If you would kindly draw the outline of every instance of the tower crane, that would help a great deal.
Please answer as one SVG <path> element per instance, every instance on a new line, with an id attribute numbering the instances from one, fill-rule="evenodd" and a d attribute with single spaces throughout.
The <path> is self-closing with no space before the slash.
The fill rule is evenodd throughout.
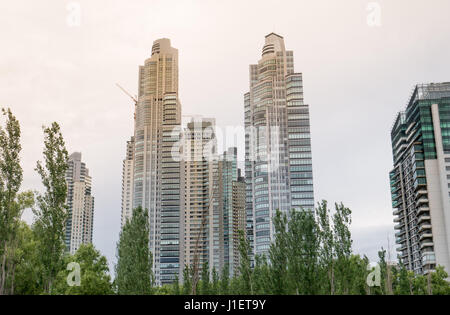
<path id="1" fill-rule="evenodd" d="M 119 88 L 134 101 L 135 105 L 136 107 L 138 102 L 137 100 L 137 96 L 132 96 L 130 93 L 117 83 L 116 82 L 116 86 Z M 134 113 L 134 119 L 136 119 L 136 113 Z"/>

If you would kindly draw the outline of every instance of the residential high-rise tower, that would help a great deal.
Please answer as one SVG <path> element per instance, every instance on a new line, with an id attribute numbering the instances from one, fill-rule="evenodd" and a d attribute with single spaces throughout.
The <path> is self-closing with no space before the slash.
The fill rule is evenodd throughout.
<path id="1" fill-rule="evenodd" d="M 245 169 L 246 191 L 247 233 L 255 254 L 263 254 L 267 252 L 274 237 L 274 229 L 272 218 L 277 210 L 286 213 L 293 209 L 310 209 L 314 208 L 309 108 L 303 101 L 303 85 L 302 74 L 294 72 L 293 52 L 285 49 L 284 38 L 272 32 L 266 36 L 261 58 L 258 63 L 250 66 L 250 91 L 244 95 L 246 136 L 245 140 Z"/>
<path id="2" fill-rule="evenodd" d="M 66 236 L 65 240 L 66 248 L 72 255 L 77 251 L 81 244 L 87 244 L 92 243 L 94 206 L 94 198 L 91 193 L 91 178 L 84 162 L 81 161 L 81 152 L 74 152 L 69 156 L 68 167 L 66 174 L 66 180 L 68 188 L 67 198 L 68 212 L 68 218 L 66 224 Z"/>
<path id="3" fill-rule="evenodd" d="M 133 197 L 132 208 L 141 207 L 148 210 L 149 214 L 150 236 L 150 249 L 153 255 L 153 266 L 156 284 L 170 283 L 177 276 L 179 269 L 179 229 L 171 227 L 179 224 L 180 206 L 180 201 L 168 201 L 169 198 L 176 198 L 176 193 L 169 193 L 171 181 L 168 168 L 173 168 L 173 171 L 178 172 L 176 164 L 179 163 L 166 156 L 167 150 L 166 141 L 171 134 L 172 129 L 177 130 L 180 123 L 181 107 L 178 97 L 178 50 L 170 46 L 170 39 L 158 39 L 153 43 L 151 57 L 145 60 L 145 64 L 139 67 L 138 98 L 135 110 L 134 150 L 133 165 Z"/>
<path id="4" fill-rule="evenodd" d="M 450 270 L 450 95 L 450 83 L 427 84 L 417 85 L 407 105 L 406 110 L 397 114 L 391 133 L 394 169 L 389 173 L 392 198 L 392 203 L 396 234 L 396 242 L 399 246 L 397 250 L 401 261 L 408 269 L 418 274 L 425 274 L 432 270 L 438 265 L 444 266 L 446 270 Z"/>
<path id="5" fill-rule="evenodd" d="M 126 156 L 123 161 L 122 178 L 122 202 L 121 223 L 122 228 L 127 220 L 131 219 L 132 213 L 133 192 L 134 158 L 134 137 L 130 137 L 132 138 L 127 142 L 126 151 Z"/>

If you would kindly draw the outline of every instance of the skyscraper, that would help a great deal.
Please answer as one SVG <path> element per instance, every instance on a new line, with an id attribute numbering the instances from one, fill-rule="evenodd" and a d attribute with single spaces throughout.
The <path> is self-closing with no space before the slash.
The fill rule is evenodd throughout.
<path id="1" fill-rule="evenodd" d="M 81 161 L 81 152 L 76 152 L 69 155 L 68 168 L 66 175 L 66 180 L 68 188 L 67 201 L 69 215 L 66 224 L 66 236 L 65 240 L 66 248 L 72 255 L 77 251 L 81 244 L 87 244 L 92 243 L 94 206 L 94 198 L 91 193 L 91 178 L 84 162 Z"/>
<path id="2" fill-rule="evenodd" d="M 261 58 L 258 63 L 250 66 L 250 91 L 244 95 L 246 138 L 245 166 L 246 192 L 247 234 L 255 254 L 266 254 L 274 237 L 274 230 L 272 219 L 277 210 L 286 213 L 292 209 L 310 209 L 314 208 L 312 164 L 310 133 L 309 106 L 303 103 L 303 87 L 302 74 L 294 72 L 293 52 L 285 49 L 284 38 L 272 32 L 266 36 Z"/>
<path id="3" fill-rule="evenodd" d="M 237 179 L 232 182 L 232 224 L 230 228 L 232 231 L 229 238 L 230 240 L 230 250 L 231 254 L 229 255 L 230 267 L 231 265 L 230 272 L 233 276 L 239 274 L 240 262 L 240 254 L 239 250 L 240 240 L 240 235 L 241 231 L 244 233 L 243 236 L 246 237 L 246 223 L 245 198 L 246 189 L 245 180 L 241 175 L 241 171 L 242 170 L 238 169 L 238 175 Z"/>
<path id="4" fill-rule="evenodd" d="M 122 179 L 122 202 L 121 223 L 122 228 L 127 220 L 131 219 L 132 213 L 133 191 L 134 153 L 134 137 L 130 137 L 132 138 L 127 142 L 125 159 L 123 160 Z"/>
<path id="5" fill-rule="evenodd" d="M 214 192 L 213 221 L 213 260 L 212 265 L 220 272 L 224 267 L 228 268 L 230 276 L 234 276 L 238 272 L 239 254 L 239 230 L 245 231 L 246 218 L 245 215 L 245 185 L 244 180 L 240 175 L 240 169 L 237 168 L 237 147 L 231 147 L 218 158 L 215 168 L 215 176 L 214 180 L 215 186 Z"/>
<path id="6" fill-rule="evenodd" d="M 153 266 L 156 283 L 161 284 L 162 274 L 167 274 L 167 278 L 173 279 L 177 276 L 173 273 L 179 263 L 179 231 L 170 227 L 178 224 L 180 212 L 179 201 L 173 203 L 168 201 L 169 195 L 166 190 L 164 197 L 164 203 L 161 198 L 163 178 L 166 185 L 171 181 L 166 164 L 169 168 L 174 166 L 170 159 L 163 158 L 166 149 L 164 140 L 170 133 L 169 129 L 174 128 L 180 122 L 181 112 L 181 106 L 178 99 L 178 50 L 172 47 L 169 39 L 160 39 L 153 42 L 151 55 L 139 69 L 138 99 L 135 110 L 135 117 L 133 177 L 133 198 L 132 209 L 141 206 L 149 211 L 150 239 L 150 249 L 153 255 Z M 168 235 L 164 234 L 169 231 L 174 233 Z M 163 236 L 161 228 L 165 231 Z M 164 186 L 167 190 L 170 186 Z M 168 216 L 170 212 L 170 220 Z"/>
<path id="7" fill-rule="evenodd" d="M 181 183 L 184 187 L 184 197 L 183 226 L 182 230 L 183 238 L 183 242 L 182 246 L 183 252 L 183 267 L 187 265 L 191 267 L 196 264 L 199 270 L 200 270 L 205 262 L 209 262 L 209 268 L 212 269 L 213 253 L 213 223 L 214 181 L 216 153 L 215 120 L 203 118 L 189 122 L 184 132 L 182 154 L 183 152 L 182 166 L 184 173 L 184 178 Z"/>
<path id="8" fill-rule="evenodd" d="M 408 269 L 418 274 L 425 274 L 432 270 L 438 265 L 444 266 L 446 270 L 450 270 L 450 95 L 450 83 L 430 83 L 416 86 L 405 110 L 397 115 L 391 133 L 394 169 L 389 173 L 392 198 L 392 203 L 396 234 L 396 242 L 399 246 L 397 250 L 401 261 Z"/>
<path id="9" fill-rule="evenodd" d="M 161 186 L 160 251 L 160 278 L 161 284 L 172 283 L 178 278 L 182 271 L 183 266 L 182 262 L 183 256 L 182 246 L 184 240 L 183 235 L 183 224 L 184 194 L 184 173 L 181 162 L 182 138 L 182 134 L 180 122 L 180 114 L 178 101 L 176 93 L 167 93 L 163 98 L 163 117 L 162 140 L 161 182 L 157 184 Z"/>

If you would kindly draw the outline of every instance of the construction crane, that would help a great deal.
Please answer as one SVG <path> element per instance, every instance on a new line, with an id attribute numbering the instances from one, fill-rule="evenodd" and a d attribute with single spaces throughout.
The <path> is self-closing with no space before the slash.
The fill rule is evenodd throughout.
<path id="1" fill-rule="evenodd" d="M 134 101 L 135 105 L 136 107 L 138 102 L 137 100 L 137 96 L 133 97 L 130 93 L 117 83 L 116 84 L 117 88 L 118 87 L 127 95 Z M 134 118 L 136 121 L 136 113 L 134 113 Z"/>
<path id="2" fill-rule="evenodd" d="M 138 97 L 136 96 L 132 96 L 130 93 L 117 83 L 116 84 L 117 88 L 118 87 L 127 95 L 134 101 L 134 102 L 136 106 L 138 102 L 136 98 Z"/>

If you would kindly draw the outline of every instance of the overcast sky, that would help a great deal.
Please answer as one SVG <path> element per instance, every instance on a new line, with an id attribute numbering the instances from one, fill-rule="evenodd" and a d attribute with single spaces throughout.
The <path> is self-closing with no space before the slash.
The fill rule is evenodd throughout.
<path id="1" fill-rule="evenodd" d="M 95 197 L 94 244 L 112 263 L 115 259 L 115 249 L 120 227 L 121 195 L 121 173 L 126 141 L 133 133 L 133 103 L 114 84 L 118 82 L 135 95 L 137 91 L 138 67 L 150 55 L 153 41 L 161 37 L 171 38 L 172 46 L 179 49 L 179 83 L 183 114 L 201 114 L 207 117 L 214 117 L 220 126 L 243 125 L 243 94 L 248 91 L 248 66 L 259 61 L 265 35 L 273 31 L 285 37 L 286 48 L 294 51 L 295 72 L 303 72 L 305 101 L 310 105 L 315 196 L 316 201 L 342 202 L 353 210 L 354 250 L 359 253 L 366 253 L 374 261 L 378 248 L 394 243 L 388 174 L 392 166 L 390 131 L 396 112 L 404 108 L 414 84 L 450 81 L 450 23 L 448 18 L 450 0 L 415 1 L 399 0 L 367 1 L 359 0 L 269 1 L 253 0 L 155 1 L 119 0 L 111 1 L 16 0 L 0 2 L 0 106 L 9 106 L 20 121 L 22 130 L 24 180 L 23 189 L 41 189 L 40 180 L 34 169 L 37 160 L 42 158 L 42 126 L 55 121 L 60 122 L 69 152 L 80 151 L 93 179 L 93 193 Z M 23 218 L 31 223 L 32 214 L 26 211 Z M 78 5 L 80 9 L 80 20 L 76 15 Z"/>

